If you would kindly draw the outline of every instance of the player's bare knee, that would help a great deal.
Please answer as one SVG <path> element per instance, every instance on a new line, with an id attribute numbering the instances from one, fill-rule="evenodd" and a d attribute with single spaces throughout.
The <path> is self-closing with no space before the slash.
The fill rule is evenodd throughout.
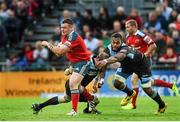
<path id="1" fill-rule="evenodd" d="M 114 82 L 114 84 L 113 84 L 115 88 L 119 89 L 123 89 L 124 87 L 124 83 L 116 79 Z"/>
<path id="2" fill-rule="evenodd" d="M 70 89 L 74 89 L 75 84 L 73 82 L 69 82 L 69 85 Z"/>
<path id="3" fill-rule="evenodd" d="M 73 81 L 71 81 L 69 82 L 70 90 L 77 89 L 79 89 L 79 83 L 75 80 Z"/>
<path id="4" fill-rule="evenodd" d="M 73 72 L 70 78 L 70 83 L 69 81 L 70 88 L 71 90 L 75 89 L 79 89 L 79 86 L 83 78 L 83 76 L 75 72 Z"/>

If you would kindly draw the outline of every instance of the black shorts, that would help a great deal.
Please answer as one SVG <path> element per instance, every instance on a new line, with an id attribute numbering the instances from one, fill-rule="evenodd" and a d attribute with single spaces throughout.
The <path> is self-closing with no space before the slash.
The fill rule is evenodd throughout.
<path id="1" fill-rule="evenodd" d="M 151 67 L 150 59 L 146 57 L 144 57 L 139 63 L 135 64 L 131 64 L 123 66 L 122 64 L 121 68 L 122 66 L 122 71 L 121 72 L 125 74 L 130 75 L 134 73 L 136 73 L 137 74 L 139 78 L 146 76 L 152 76 L 151 70 L 150 65 Z"/>

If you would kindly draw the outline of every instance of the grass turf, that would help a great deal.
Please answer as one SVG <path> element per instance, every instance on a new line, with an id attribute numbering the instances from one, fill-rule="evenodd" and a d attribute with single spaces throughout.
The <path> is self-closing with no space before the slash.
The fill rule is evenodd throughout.
<path id="1" fill-rule="evenodd" d="M 138 97 L 138 100 L 137 109 L 133 110 L 122 110 L 120 105 L 119 103 L 122 98 L 100 98 L 101 103 L 97 107 L 100 112 L 101 110 L 102 114 L 100 115 L 95 115 L 83 114 L 82 111 L 86 106 L 86 104 L 84 103 L 80 103 L 79 106 L 79 111 L 78 116 L 68 116 L 65 114 L 71 110 L 71 103 L 61 104 L 47 107 L 42 110 L 39 115 L 34 115 L 32 114 L 32 110 L 30 108 L 32 103 L 37 102 L 42 102 L 48 99 L 32 98 L 0 98 L 0 121 L 9 120 L 22 121 L 20 120 L 32 121 L 30 120 L 37 121 L 44 121 L 42 120 L 49 121 L 56 121 L 54 120 L 63 121 L 122 121 L 120 120 L 129 121 L 133 120 L 136 121 L 140 120 L 147 121 L 180 121 L 180 97 L 163 97 L 164 100 L 168 103 L 168 107 L 166 112 L 164 114 L 158 115 L 154 115 L 154 113 L 157 109 L 157 105 L 154 101 L 147 97 Z"/>

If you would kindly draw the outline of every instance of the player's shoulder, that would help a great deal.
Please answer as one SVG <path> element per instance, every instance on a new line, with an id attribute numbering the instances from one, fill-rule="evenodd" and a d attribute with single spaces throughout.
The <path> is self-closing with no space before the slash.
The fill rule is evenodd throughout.
<path id="1" fill-rule="evenodd" d="M 127 50 L 129 47 L 124 43 L 122 43 L 120 50 Z"/>
<path id="2" fill-rule="evenodd" d="M 69 41 L 73 41 L 77 40 L 77 39 L 79 35 L 77 32 L 73 31 L 67 36 L 67 40 Z"/>
<path id="3" fill-rule="evenodd" d="M 143 32 L 139 30 L 137 30 L 135 34 L 137 37 L 145 37 L 146 34 Z"/>

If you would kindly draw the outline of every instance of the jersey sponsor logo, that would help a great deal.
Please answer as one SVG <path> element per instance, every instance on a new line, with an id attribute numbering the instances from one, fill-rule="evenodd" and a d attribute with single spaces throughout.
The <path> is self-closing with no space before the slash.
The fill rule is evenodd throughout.
<path id="1" fill-rule="evenodd" d="M 137 44 L 141 41 L 138 39 L 137 39 L 135 40 L 135 44 Z"/>

